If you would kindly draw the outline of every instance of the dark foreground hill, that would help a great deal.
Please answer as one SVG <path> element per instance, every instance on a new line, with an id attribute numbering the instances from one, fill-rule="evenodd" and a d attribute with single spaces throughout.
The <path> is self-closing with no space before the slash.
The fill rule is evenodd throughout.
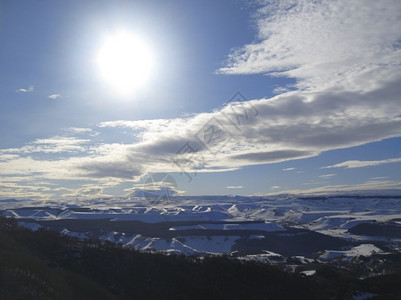
<path id="1" fill-rule="evenodd" d="M 39 230 L 35 232 L 17 226 L 13 219 L 0 218 L 0 299 L 350 299 L 359 291 L 368 292 L 380 299 L 393 299 L 401 296 L 401 289 L 398 283 L 401 279 L 398 273 L 361 280 L 352 277 L 350 273 L 326 265 L 318 267 L 316 275 L 309 277 L 285 272 L 276 267 L 254 262 L 244 262 L 227 256 L 199 258 L 195 257 L 168 255 L 157 253 L 145 253 L 123 248 L 107 242 L 95 240 L 80 240 L 64 236 L 54 231 Z"/>

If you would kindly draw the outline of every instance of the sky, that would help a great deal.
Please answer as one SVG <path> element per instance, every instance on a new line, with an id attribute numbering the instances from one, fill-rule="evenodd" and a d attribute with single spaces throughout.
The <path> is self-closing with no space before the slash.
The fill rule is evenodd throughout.
<path id="1" fill-rule="evenodd" d="M 265 195 L 285 193 L 317 193 L 401 188 L 401 2 L 397 0 L 245 1 L 237 0 L 107 1 L 1 0 L 0 9 L 0 198 L 58 200 L 137 195 L 144 190 L 169 189 L 180 195 Z"/>

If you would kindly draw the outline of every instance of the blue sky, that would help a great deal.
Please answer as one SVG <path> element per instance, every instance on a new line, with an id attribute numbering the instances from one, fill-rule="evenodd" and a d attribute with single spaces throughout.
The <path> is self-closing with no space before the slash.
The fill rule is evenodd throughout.
<path id="1" fill-rule="evenodd" d="M 401 3 L 397 1 L 170 1 L 27 1 L 1 1 L 0 9 L 0 198 L 70 199 L 128 195 L 148 187 L 145 183 L 153 174 L 168 173 L 176 180 L 178 193 L 186 195 L 218 194 L 263 195 L 274 193 L 344 191 L 382 189 L 399 189 L 401 185 L 401 33 Z M 152 64 L 146 82 L 124 94 L 100 75 L 98 54 L 107 41 L 121 31 L 140 37 L 152 54 Z M 133 53 L 137 63 L 146 59 L 143 54 Z M 166 185 L 162 181 L 153 187 Z"/>

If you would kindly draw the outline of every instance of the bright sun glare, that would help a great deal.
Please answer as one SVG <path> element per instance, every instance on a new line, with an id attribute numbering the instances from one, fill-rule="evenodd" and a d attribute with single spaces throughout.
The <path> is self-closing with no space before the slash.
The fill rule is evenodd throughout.
<path id="1" fill-rule="evenodd" d="M 116 90 L 120 95 L 129 95 L 139 87 L 144 85 L 148 80 L 151 74 L 154 63 L 153 53 L 144 40 L 126 31 L 118 31 L 106 39 L 99 51 L 97 57 L 97 62 L 102 78 Z"/>

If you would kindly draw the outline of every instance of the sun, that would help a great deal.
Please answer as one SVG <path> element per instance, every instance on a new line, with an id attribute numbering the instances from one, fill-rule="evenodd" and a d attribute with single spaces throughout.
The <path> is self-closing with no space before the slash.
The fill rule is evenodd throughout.
<path id="1" fill-rule="evenodd" d="M 151 49 L 143 39 L 125 30 L 120 30 L 108 36 L 99 50 L 96 61 L 98 66 L 101 77 L 120 95 L 129 95 L 142 86 L 144 86 L 150 77 L 154 66 L 154 58 Z"/>

